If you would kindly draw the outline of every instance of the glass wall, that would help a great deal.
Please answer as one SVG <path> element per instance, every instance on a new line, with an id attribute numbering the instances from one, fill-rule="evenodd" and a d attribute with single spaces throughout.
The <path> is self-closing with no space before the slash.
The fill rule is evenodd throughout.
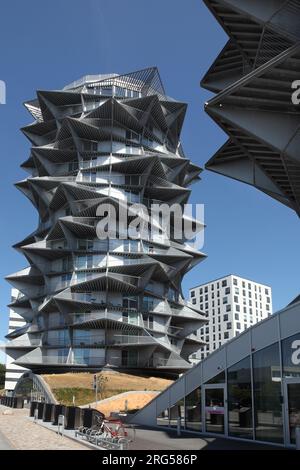
<path id="1" fill-rule="evenodd" d="M 185 403 L 185 407 L 186 429 L 188 430 L 201 432 L 202 430 L 201 402 L 201 389 L 200 387 L 195 390 L 186 396 Z"/>
<path id="2" fill-rule="evenodd" d="M 180 399 L 174 406 L 170 408 L 170 426 L 173 427 L 177 427 L 178 422 L 178 418 L 180 418 L 181 427 L 184 428 L 185 424 L 185 412 L 184 399 Z"/>
<path id="3" fill-rule="evenodd" d="M 300 335 L 299 333 L 290 337 L 289 337 L 282 341 L 282 352 L 283 374 L 286 377 L 300 377 Z"/>
<path id="4" fill-rule="evenodd" d="M 251 374 L 250 357 L 248 357 L 229 368 L 227 373 L 228 387 L 228 393 L 227 397 L 228 405 L 228 422 L 229 420 L 228 432 L 230 436 L 240 438 L 253 439 L 252 401 L 251 378 Z"/>
<path id="5" fill-rule="evenodd" d="M 159 426 L 168 427 L 169 425 L 170 420 L 169 417 L 169 409 L 165 409 L 157 418 L 157 426 Z"/>
<path id="6" fill-rule="evenodd" d="M 253 354 L 253 369 L 254 391 L 255 417 L 255 436 L 256 440 L 267 441 L 278 443 L 283 443 L 283 424 L 281 398 L 281 381 L 277 374 L 280 369 L 279 344 L 276 343 Z"/>
<path id="7" fill-rule="evenodd" d="M 249 356 L 228 368 L 226 372 L 223 370 L 216 376 L 204 383 L 199 380 L 199 387 L 194 390 L 174 404 L 169 402 L 170 407 L 158 416 L 157 425 L 167 427 L 176 427 L 180 417 L 181 426 L 187 430 L 200 433 L 204 430 L 209 433 L 227 435 L 236 438 L 268 442 L 276 444 L 295 445 L 296 439 L 296 427 L 300 425 L 300 332 L 292 336 L 277 342 L 261 350 L 249 352 Z M 228 422 L 225 421 L 228 416 Z"/>
<path id="8" fill-rule="evenodd" d="M 219 388 L 213 388 L 205 389 L 205 424 L 206 432 L 213 433 L 224 434 L 225 428 L 225 406 L 224 387 Z"/>

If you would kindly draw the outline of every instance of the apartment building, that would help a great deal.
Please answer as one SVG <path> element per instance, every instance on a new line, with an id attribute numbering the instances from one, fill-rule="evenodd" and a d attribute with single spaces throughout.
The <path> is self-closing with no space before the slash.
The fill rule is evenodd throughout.
<path id="1" fill-rule="evenodd" d="M 196 363 L 202 360 L 229 340 L 235 337 L 248 328 L 266 318 L 272 314 L 272 290 L 270 286 L 258 283 L 241 277 L 236 275 L 229 275 L 224 277 L 190 289 L 190 300 L 194 307 L 203 310 L 209 320 L 208 324 L 201 327 L 197 333 L 199 339 L 206 343 L 206 346 L 201 347 L 198 352 L 193 354 L 191 357 L 192 362 Z"/>

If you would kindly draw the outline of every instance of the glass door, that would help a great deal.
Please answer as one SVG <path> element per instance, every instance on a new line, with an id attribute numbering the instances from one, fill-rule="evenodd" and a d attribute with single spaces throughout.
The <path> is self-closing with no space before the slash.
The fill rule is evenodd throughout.
<path id="1" fill-rule="evenodd" d="M 204 431 L 208 433 L 216 434 L 227 435 L 227 424 L 226 395 L 226 389 L 225 384 L 216 384 L 212 385 L 204 385 L 204 408 L 203 412 L 204 420 Z"/>
<path id="2" fill-rule="evenodd" d="M 286 378 L 285 381 L 284 393 L 285 393 L 284 401 L 285 405 L 285 418 L 286 438 L 286 445 L 295 445 L 296 443 L 295 433 L 296 427 L 300 426 L 300 378 Z"/>

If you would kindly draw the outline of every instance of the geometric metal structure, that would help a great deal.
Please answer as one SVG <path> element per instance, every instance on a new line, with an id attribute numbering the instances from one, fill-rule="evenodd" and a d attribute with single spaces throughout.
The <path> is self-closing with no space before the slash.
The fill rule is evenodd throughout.
<path id="1" fill-rule="evenodd" d="M 206 104 L 206 111 L 228 135 L 229 139 L 217 153 L 206 164 L 207 169 L 252 185 L 296 211 L 300 216 L 300 107 L 292 103 L 292 83 L 300 78 L 300 0 L 203 0 L 230 38 L 228 42 L 202 81 L 202 86 L 217 95 Z"/>
<path id="2" fill-rule="evenodd" d="M 22 166 L 31 176 L 16 185 L 29 199 L 38 211 L 40 220 L 37 230 L 14 247 L 27 258 L 30 267 L 7 277 L 8 281 L 22 293 L 10 306 L 27 321 L 26 326 L 6 337 L 12 341 L 6 346 L 16 363 L 37 372 L 91 369 L 100 369 L 105 367 L 172 372 L 177 373 L 192 366 L 187 359 L 203 344 L 194 333 L 207 319 L 194 307 L 183 299 L 181 284 L 183 276 L 205 257 L 183 239 L 168 238 L 164 232 L 148 233 L 139 240 L 112 238 L 104 240 L 97 239 L 97 224 L 101 218 L 96 214 L 99 204 L 108 203 L 115 207 L 118 219 L 120 207 L 128 209 L 128 219 L 133 218 L 130 209 L 136 202 L 150 207 L 152 203 L 179 204 L 183 206 L 188 201 L 191 183 L 198 180 L 201 170 L 186 157 L 179 140 L 187 106 L 166 96 L 159 74 L 155 67 L 125 75 L 106 75 L 88 76 L 67 86 L 61 91 L 37 91 L 37 98 L 24 104 L 36 121 L 22 130 L 32 144 L 30 157 Z"/>

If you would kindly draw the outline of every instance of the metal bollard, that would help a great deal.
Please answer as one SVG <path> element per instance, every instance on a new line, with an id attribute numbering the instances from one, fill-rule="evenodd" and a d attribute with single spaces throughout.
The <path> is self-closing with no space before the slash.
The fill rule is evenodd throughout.
<path id="1" fill-rule="evenodd" d="M 59 415 L 58 420 L 58 434 L 62 436 L 63 436 L 64 432 L 65 424 L 65 416 L 63 415 Z"/>
<path id="2" fill-rule="evenodd" d="M 296 426 L 295 430 L 296 446 L 296 450 L 300 450 L 300 426 Z"/>
<path id="3" fill-rule="evenodd" d="M 34 411 L 34 422 L 36 423 L 38 420 L 38 409 L 37 407 Z"/>

